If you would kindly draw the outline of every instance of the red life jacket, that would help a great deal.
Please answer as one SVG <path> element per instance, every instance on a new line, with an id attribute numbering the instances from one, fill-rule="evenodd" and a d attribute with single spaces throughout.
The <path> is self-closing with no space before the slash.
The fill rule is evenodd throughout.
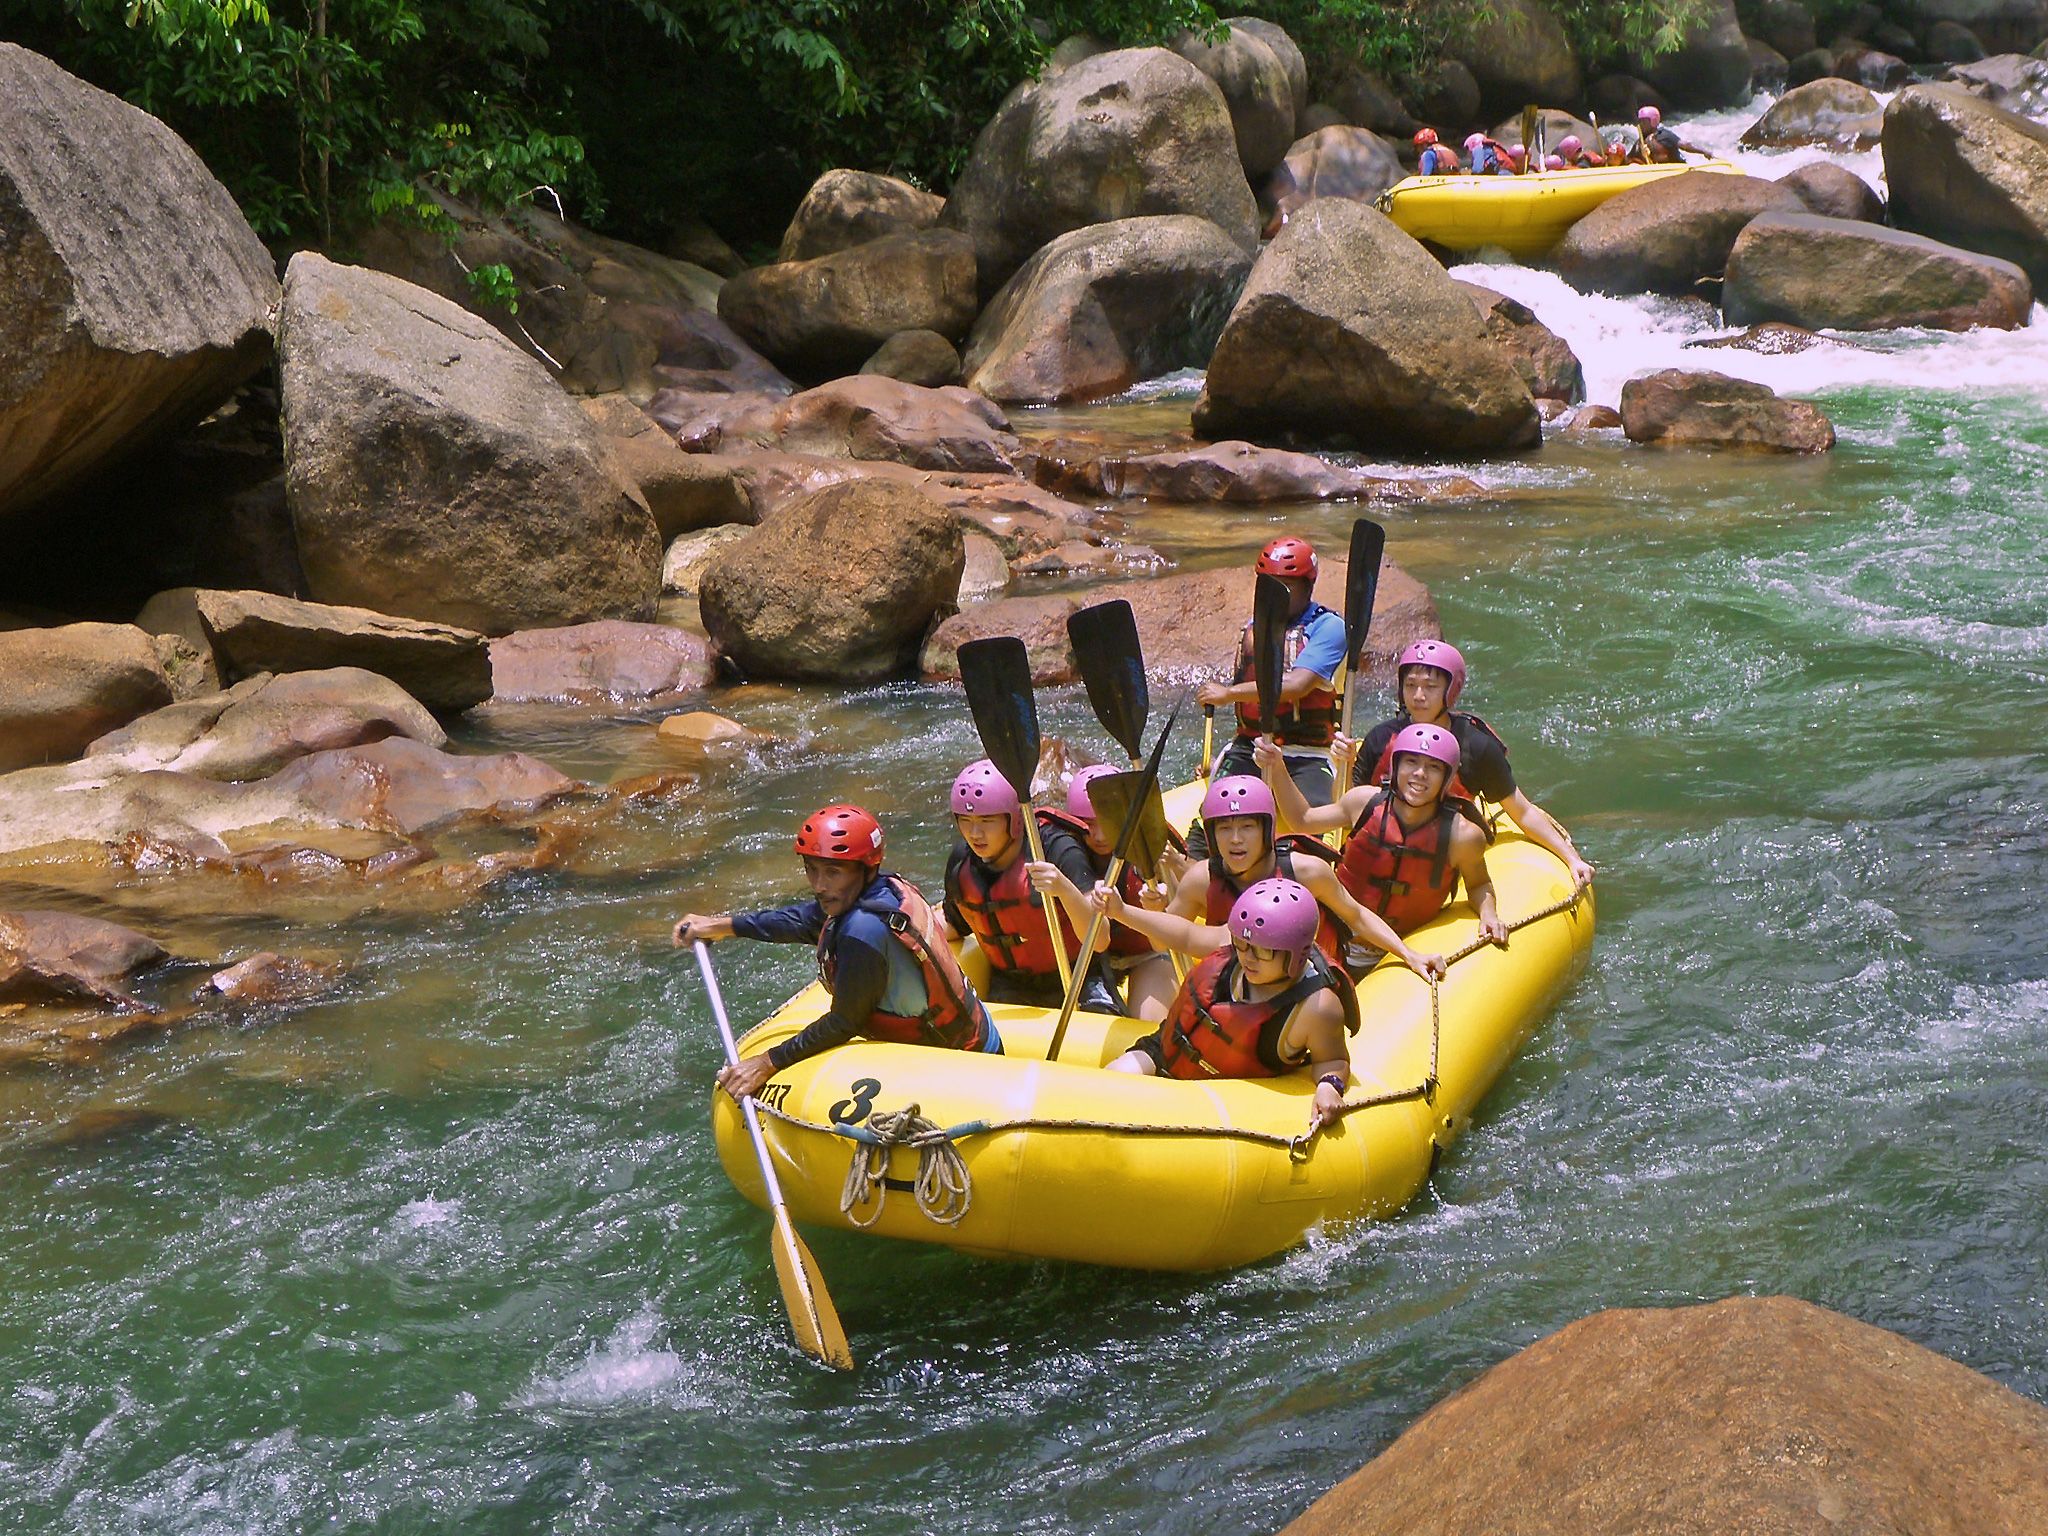
<path id="1" fill-rule="evenodd" d="M 1156 947 L 1149 938 L 1124 924 L 1111 921 L 1108 954 L 1129 956 L 1156 953 Z M 1085 822 L 1060 809 L 1044 808 L 1039 811 L 1041 825 L 1059 824 L 1067 827 L 1086 849 L 1089 828 Z M 1143 877 L 1127 863 L 1119 875 L 1118 892 L 1129 906 L 1140 907 Z M 1099 878 L 1106 874 L 1110 859 L 1106 856 L 1098 856 L 1088 847 L 1089 858 Z"/>
<path id="2" fill-rule="evenodd" d="M 1347 1033 L 1355 1033 L 1359 1024 L 1355 993 L 1345 972 L 1312 949 L 1303 975 L 1278 994 L 1263 1001 L 1233 1001 L 1233 988 L 1240 971 L 1233 950 L 1228 945 L 1207 956 L 1190 973 L 1156 1036 L 1165 1075 L 1181 1079 L 1272 1077 L 1278 1072 L 1259 1048 L 1264 1042 L 1270 1055 L 1277 1057 L 1278 1037 L 1297 1008 L 1315 993 L 1326 988 L 1335 989 L 1344 1005 Z"/>
<path id="3" fill-rule="evenodd" d="M 985 866 L 969 851 L 949 873 L 952 880 L 951 899 L 978 940 L 992 970 L 1034 975 L 1054 975 L 1056 970 L 1046 909 L 1059 903 L 1050 899 L 1043 900 L 1030 888 L 1026 857 L 1021 855 L 990 882 L 982 872 Z M 1057 916 L 1069 959 L 1077 955 L 1079 942 L 1062 909 Z"/>
<path id="4" fill-rule="evenodd" d="M 1341 711 L 1341 696 L 1332 688 L 1320 684 L 1300 699 L 1277 706 L 1274 736 L 1280 746 L 1327 748 L 1333 739 Z M 1288 627 L 1283 640 L 1282 673 L 1295 669 L 1307 639 L 1309 623 L 1326 609 L 1312 601 L 1303 614 Z M 1251 624 L 1248 620 L 1240 637 L 1236 683 L 1254 682 L 1256 671 Z M 1238 737 L 1247 740 L 1267 734 L 1255 703 L 1237 705 Z"/>
<path id="5" fill-rule="evenodd" d="M 1382 786 L 1391 785 L 1393 740 L 1399 738 L 1397 731 L 1382 750 L 1370 776 L 1361 782 Z M 1506 743 L 1491 726 L 1476 714 L 1464 713 L 1453 717 L 1454 722 L 1462 722 L 1483 732 L 1500 746 L 1503 756 L 1507 755 Z M 1476 798 L 1464 782 L 1458 770 L 1454 769 L 1443 792 L 1445 797 L 1471 801 Z M 1451 733 L 1456 736 L 1458 732 L 1454 728 Z"/>
<path id="6" fill-rule="evenodd" d="M 914 887 L 896 875 L 885 877 L 899 904 L 893 908 L 882 902 L 858 903 L 856 909 L 874 914 L 917 961 L 923 978 L 927 1005 L 917 1016 L 870 1013 L 864 1034 L 885 1041 L 977 1051 L 987 1048 L 987 1014 L 976 1000 L 941 929 L 939 917 Z M 820 938 L 817 957 L 820 976 L 828 992 L 833 989 L 836 973 L 836 952 L 828 948 L 827 934 L 836 935 L 837 925 L 829 925 Z"/>
<path id="7" fill-rule="evenodd" d="M 1209 860 L 1210 881 L 1206 897 L 1205 922 L 1210 927 L 1226 927 L 1231 909 L 1248 885 L 1241 885 L 1227 872 L 1219 855 L 1212 853 Z M 1300 882 L 1295 867 L 1295 857 L 1315 857 L 1332 864 L 1338 856 L 1320 839 L 1297 833 L 1280 836 L 1275 847 L 1275 876 Z M 1350 931 L 1325 907 L 1319 904 L 1320 921 L 1316 942 L 1318 947 L 1331 961 L 1341 967 L 1344 951 L 1351 938 Z"/>
<path id="8" fill-rule="evenodd" d="M 1435 816 L 1413 832 L 1404 828 L 1395 812 L 1393 791 L 1384 789 L 1370 801 L 1356 822 L 1337 865 L 1337 879 L 1355 899 L 1384 919 L 1399 934 L 1405 934 L 1441 912 L 1458 880 L 1450 861 L 1453 822 L 1463 811 L 1449 797 L 1440 799 Z"/>

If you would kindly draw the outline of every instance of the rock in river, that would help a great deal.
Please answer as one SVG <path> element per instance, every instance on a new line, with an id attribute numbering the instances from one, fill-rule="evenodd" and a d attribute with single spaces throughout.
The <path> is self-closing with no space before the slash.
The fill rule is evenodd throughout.
<path id="1" fill-rule="evenodd" d="M 2011 261 L 2024 268 L 2037 287 L 2048 284 L 2048 127 L 1982 101 L 1956 86 L 1916 85 L 1900 92 L 1885 110 L 1883 148 L 1892 217 L 1897 226 Z"/>
<path id="2" fill-rule="evenodd" d="M 387 676 L 431 709 L 455 714 L 483 702 L 492 692 L 490 657 L 483 634 L 451 626 L 402 619 L 360 608 L 303 602 L 266 593 L 201 590 L 194 595 L 198 614 L 214 653 L 229 681 L 257 674 L 353 667 Z"/>
<path id="3" fill-rule="evenodd" d="M 1323 200 L 1288 224 L 1261 255 L 1215 349 L 1193 421 L 1198 434 L 1440 452 L 1479 452 L 1531 447 L 1540 439 L 1540 422 L 1528 388 L 1505 353 L 1488 339 L 1472 300 L 1419 244 L 1373 208 L 1347 201 Z"/>
<path id="4" fill-rule="evenodd" d="M 269 359 L 269 324 L 279 295 L 274 264 L 229 195 L 188 146 L 160 121 L 67 73 L 40 55 L 0 41 L 0 404 L 0 515 L 50 496 L 130 450 L 199 420 Z"/>
<path id="5" fill-rule="evenodd" d="M 1667 369 L 1627 381 L 1621 393 L 1620 408 L 1625 434 L 1634 442 L 1687 446 L 1741 447 L 1783 452 L 1811 453 L 1832 449 L 1836 438 L 1830 421 L 1816 405 L 1781 399 L 1766 386 L 1715 373 Z"/>
<path id="6" fill-rule="evenodd" d="M 661 542 L 644 500 L 617 482 L 596 426 L 542 367 L 475 315 L 398 279 L 301 252 L 288 269 L 278 335 L 288 493 L 310 597 L 494 634 L 603 617 L 650 618 L 658 595 Z"/>
<path id="7" fill-rule="evenodd" d="M 1559 273 L 1580 291 L 1623 294 L 1649 293 L 1692 294 L 1700 280 L 1722 274 L 1735 238 L 1751 219 L 1766 211 L 1804 212 L 1804 205 L 1793 190 L 1760 178 L 1695 171 L 1639 185 L 1615 196 L 1571 225 L 1551 257 Z"/>
<path id="8" fill-rule="evenodd" d="M 1742 135 L 1741 144 L 1753 148 L 1781 148 L 1816 145 L 1843 152 L 1868 148 L 1877 142 L 1882 132 L 1882 107 L 1870 90 L 1850 81 L 1831 78 L 1811 82 L 1786 92 Z"/>
<path id="9" fill-rule="evenodd" d="M 494 702 L 577 702 L 602 700 L 640 703 L 703 690 L 711 683 L 715 666 L 709 644 L 700 636 L 667 626 L 611 620 L 553 629 L 518 632 L 490 641 L 489 656 Z"/>
<path id="10" fill-rule="evenodd" d="M 167 956 L 164 948 L 144 935 L 111 922 L 67 912 L 40 910 L 0 911 L 0 1003 L 83 999 L 114 1004 L 130 1001 L 118 984 L 137 971 L 161 962 Z"/>
<path id="11" fill-rule="evenodd" d="M 1945 245 L 1927 238 L 1862 222 L 1774 212 L 1761 216 L 1745 228 L 1732 249 L 1723 291 L 1724 312 L 1732 326 L 1778 321 L 1810 329 L 1869 330 L 1914 326 L 1963 331 L 1978 326 L 2012 329 L 2028 324 L 2033 294 L 2026 273 L 2010 262 Z"/>

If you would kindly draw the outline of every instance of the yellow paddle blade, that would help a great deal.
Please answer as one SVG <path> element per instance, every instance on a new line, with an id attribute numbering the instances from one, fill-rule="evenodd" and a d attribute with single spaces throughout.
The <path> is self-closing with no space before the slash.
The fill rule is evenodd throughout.
<path id="1" fill-rule="evenodd" d="M 855 1367 L 846 1335 L 811 1252 L 794 1231 L 784 1212 L 776 1211 L 772 1247 L 774 1268 L 797 1343 L 808 1355 L 835 1369 L 849 1371 Z"/>

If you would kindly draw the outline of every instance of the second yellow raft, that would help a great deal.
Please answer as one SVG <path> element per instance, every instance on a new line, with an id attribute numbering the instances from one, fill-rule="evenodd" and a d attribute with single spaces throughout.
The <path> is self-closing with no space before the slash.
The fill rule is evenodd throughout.
<path id="1" fill-rule="evenodd" d="M 1512 176 L 1466 174 L 1407 177 L 1380 195 L 1375 205 L 1409 235 L 1457 252 L 1493 246 L 1520 257 L 1540 256 L 1554 246 L 1572 224 L 1615 195 L 1641 185 L 1692 171 L 1743 176 L 1741 168 L 1728 161 L 1711 160 L 1687 165 L 1631 165 L 1577 169 Z"/>

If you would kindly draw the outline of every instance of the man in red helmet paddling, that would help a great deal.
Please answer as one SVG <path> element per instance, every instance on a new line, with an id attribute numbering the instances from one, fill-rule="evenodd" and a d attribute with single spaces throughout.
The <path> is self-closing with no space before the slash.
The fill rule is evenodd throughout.
<path id="1" fill-rule="evenodd" d="M 856 1037 L 1000 1054 L 1003 1046 L 986 1009 L 962 973 L 945 940 L 938 916 L 908 881 L 882 871 L 884 836 L 880 823 L 859 807 L 841 804 L 822 808 L 802 824 L 795 841 L 813 897 L 781 908 L 717 915 L 686 914 L 671 933 L 677 947 L 735 937 L 778 943 L 811 943 L 816 949 L 821 978 L 832 998 L 832 1008 L 790 1039 L 720 1070 L 716 1081 L 737 1099 L 756 1095 L 776 1071 Z"/>
<path id="2" fill-rule="evenodd" d="M 1460 760 L 1447 793 L 1466 800 L 1480 794 L 1504 811 L 1522 832 L 1563 861 L 1576 887 L 1584 888 L 1594 877 L 1594 868 L 1580 855 L 1566 830 L 1519 789 L 1502 738 L 1477 714 L 1452 710 L 1466 682 L 1466 664 L 1457 649 L 1442 640 L 1415 642 L 1402 651 L 1395 666 L 1402 711 L 1372 728 L 1358 743 L 1338 742 L 1338 757 L 1356 753 L 1349 778 L 1353 785 L 1376 787 L 1386 784 L 1392 769 L 1393 742 L 1400 731 L 1412 724 L 1433 725 L 1449 732 L 1459 744 Z"/>
<path id="3" fill-rule="evenodd" d="M 1312 599 L 1318 564 L 1314 548 L 1299 537 L 1284 536 L 1267 543 L 1256 562 L 1256 573 L 1280 578 L 1290 594 L 1289 620 L 1283 643 L 1280 701 L 1273 721 L 1260 720 L 1251 621 L 1240 634 L 1235 678 L 1229 683 L 1204 683 L 1197 691 L 1197 701 L 1205 707 L 1235 706 L 1238 730 L 1212 766 L 1211 779 L 1236 775 L 1257 776 L 1251 747 L 1261 736 L 1272 735 L 1286 758 L 1289 773 L 1311 805 L 1330 801 L 1334 789 L 1329 752 L 1341 711 L 1336 681 L 1344 663 L 1346 632 L 1342 616 Z"/>
<path id="4" fill-rule="evenodd" d="M 1280 769 L 1276 753 L 1262 742 L 1259 753 L 1279 809 L 1307 834 L 1350 827 L 1350 834 L 1336 868 L 1336 879 L 1345 891 L 1399 934 L 1408 934 L 1441 912 L 1461 878 L 1479 920 L 1480 936 L 1505 945 L 1509 933 L 1498 915 L 1484 853 L 1489 837 L 1483 819 L 1470 802 L 1449 793 L 1461 759 L 1458 744 L 1449 731 L 1435 725 L 1408 724 L 1390 745 L 1391 773 L 1386 787 L 1354 786 L 1332 806 L 1308 807 Z"/>
<path id="5" fill-rule="evenodd" d="M 1271 877 L 1252 886 L 1235 901 L 1227 919 L 1229 942 L 1210 953 L 1189 973 L 1156 1033 L 1143 1038 L 1110 1064 L 1108 1070 L 1197 1081 L 1278 1076 L 1306 1069 L 1317 1081 L 1309 1119 L 1313 1129 L 1338 1117 L 1351 1071 L 1346 1037 L 1359 1027 L 1358 1005 L 1349 979 L 1317 947 L 1321 913 L 1314 895 L 1295 881 Z"/>

